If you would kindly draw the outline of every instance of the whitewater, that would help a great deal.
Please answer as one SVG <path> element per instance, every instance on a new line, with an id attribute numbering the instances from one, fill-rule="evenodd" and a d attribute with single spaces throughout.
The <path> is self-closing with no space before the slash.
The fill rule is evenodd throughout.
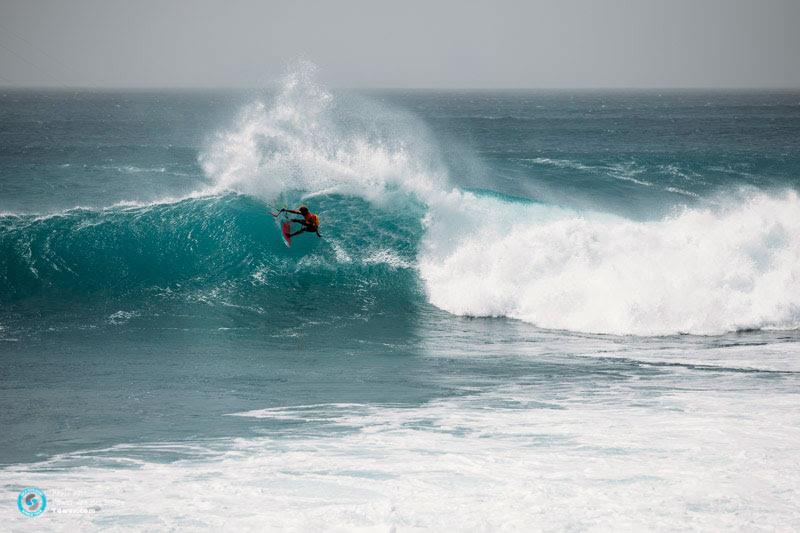
<path id="1" fill-rule="evenodd" d="M 38 519 L 51 530 L 173 528 L 426 530 L 565 529 L 793 529 L 800 527 L 798 381 L 800 345 L 800 199 L 797 188 L 800 113 L 793 93 L 703 93 L 351 92 L 326 89 L 311 65 L 300 65 L 270 94 L 165 93 L 60 95 L 11 92 L 0 98 L 5 138 L 0 187 L 0 352 L 4 437 L 0 438 L 0 517 L 21 528 L 27 519 L 11 503 L 27 485 L 49 491 L 51 511 Z M 321 215 L 323 239 L 299 237 L 286 249 L 269 211 L 304 203 Z"/>

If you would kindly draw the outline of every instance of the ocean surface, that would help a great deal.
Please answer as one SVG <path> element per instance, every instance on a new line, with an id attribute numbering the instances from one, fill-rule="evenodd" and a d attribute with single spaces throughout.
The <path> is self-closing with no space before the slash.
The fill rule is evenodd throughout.
<path id="1" fill-rule="evenodd" d="M 798 530 L 800 522 L 800 92 L 704 91 L 332 91 L 301 70 L 270 91 L 60 91 L 0 90 L 0 519 L 6 528 L 86 529 L 459 530 Z M 320 215 L 322 237 L 302 235 L 285 248 L 269 209 L 302 204 Z M 39 487 L 49 498 L 44 515 L 29 519 L 17 510 L 17 496 L 24 487 Z"/>

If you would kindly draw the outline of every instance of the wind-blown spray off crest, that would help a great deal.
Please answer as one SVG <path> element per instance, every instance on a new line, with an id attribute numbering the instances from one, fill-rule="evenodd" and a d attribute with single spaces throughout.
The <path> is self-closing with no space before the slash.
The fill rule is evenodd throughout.
<path id="1" fill-rule="evenodd" d="M 285 191 L 341 193 L 360 196 L 379 204 L 389 191 L 417 193 L 423 196 L 429 191 L 441 188 L 448 179 L 434 143 L 423 124 L 413 117 L 353 95 L 336 98 L 315 81 L 315 66 L 304 62 L 287 74 L 271 105 L 259 102 L 249 106 L 243 111 L 235 127 L 219 135 L 211 147 L 200 159 L 204 170 L 215 182 L 214 190 L 233 190 L 270 199 Z"/>

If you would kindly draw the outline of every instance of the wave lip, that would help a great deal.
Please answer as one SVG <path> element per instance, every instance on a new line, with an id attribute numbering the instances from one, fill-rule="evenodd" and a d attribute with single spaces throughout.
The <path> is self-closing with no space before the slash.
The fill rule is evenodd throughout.
<path id="1" fill-rule="evenodd" d="M 638 222 L 607 215 L 561 211 L 544 217 L 539 206 L 517 209 L 513 225 L 504 220 L 484 222 L 482 228 L 445 245 L 453 236 L 434 231 L 420 259 L 420 269 L 431 303 L 454 314 L 474 316 L 503 316 L 522 320 L 540 327 L 598 333 L 646 335 L 680 334 L 717 334 L 729 331 L 766 328 L 793 329 L 800 326 L 800 200 L 794 191 L 781 196 L 753 195 L 743 202 L 720 210 L 688 209 L 675 216 L 652 222 Z"/>
<path id="2" fill-rule="evenodd" d="M 314 80 L 315 68 L 309 64 L 302 64 L 284 78 L 281 89 L 270 106 L 260 101 L 245 108 L 234 127 L 220 133 L 199 161 L 218 191 L 231 190 L 272 200 L 288 191 L 301 191 L 308 194 L 346 194 L 365 198 L 376 204 L 384 203 L 389 193 L 396 191 L 424 195 L 442 187 L 448 178 L 435 143 L 424 124 L 412 116 L 354 96 L 336 99 Z"/>

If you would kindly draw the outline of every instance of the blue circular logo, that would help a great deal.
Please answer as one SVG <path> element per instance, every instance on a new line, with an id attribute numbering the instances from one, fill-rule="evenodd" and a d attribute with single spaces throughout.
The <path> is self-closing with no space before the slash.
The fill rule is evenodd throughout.
<path id="1" fill-rule="evenodd" d="M 36 517 L 43 513 L 46 507 L 47 502 L 46 497 L 43 491 L 37 488 L 30 487 L 22 490 L 18 497 L 18 507 L 21 513 L 30 517 Z"/>

